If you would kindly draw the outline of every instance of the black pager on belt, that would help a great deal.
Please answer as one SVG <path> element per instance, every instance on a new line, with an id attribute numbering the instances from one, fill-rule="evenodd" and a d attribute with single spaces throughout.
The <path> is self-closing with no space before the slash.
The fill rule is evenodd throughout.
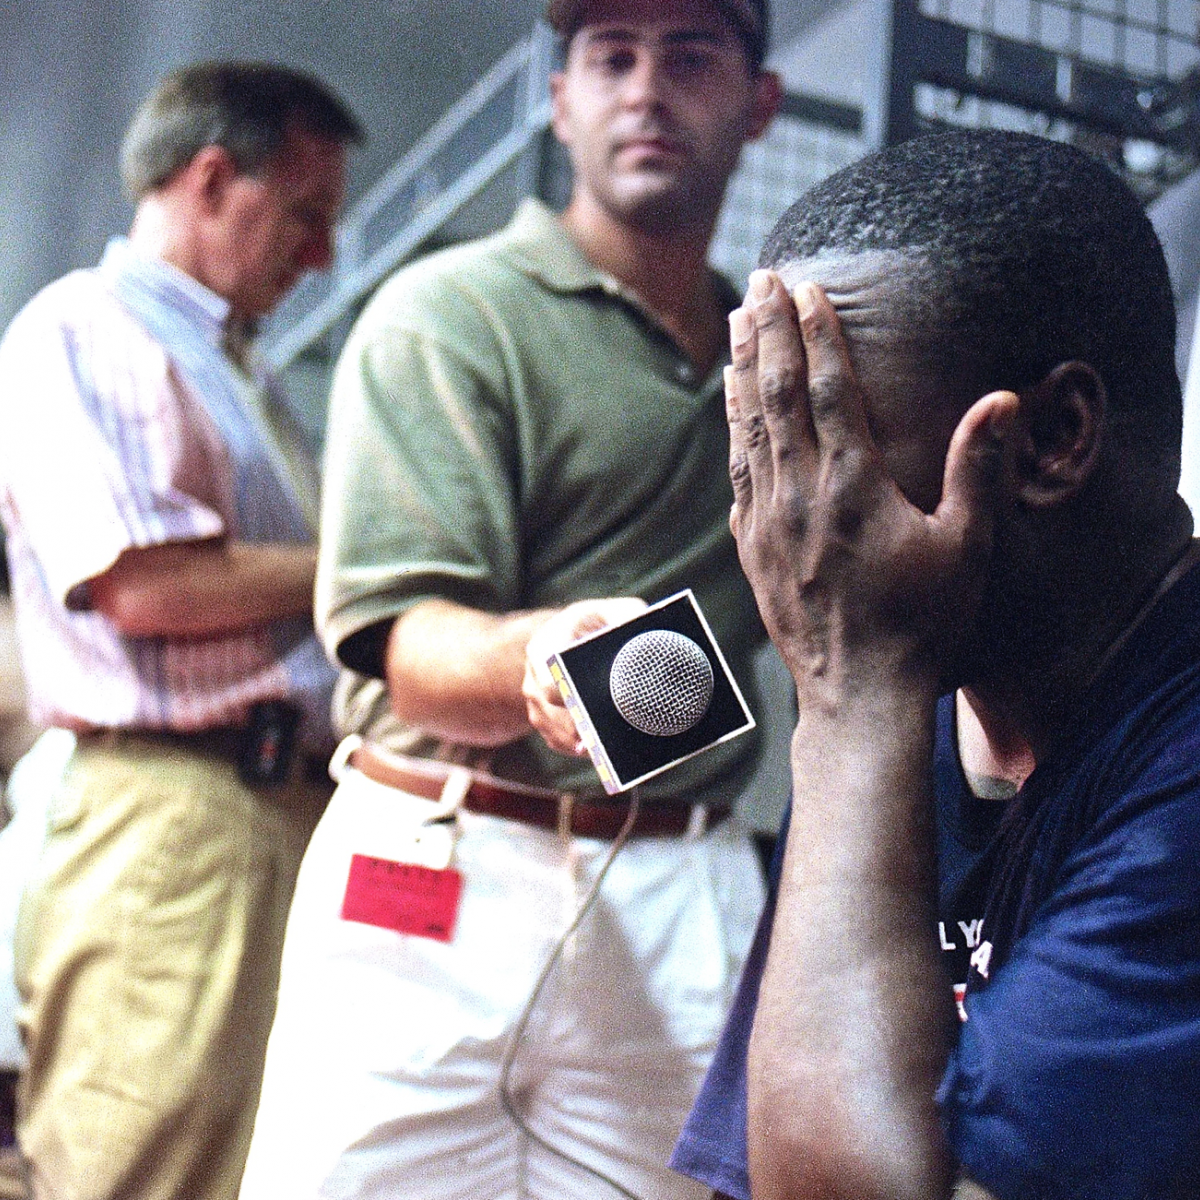
<path id="1" fill-rule="evenodd" d="M 258 702 L 251 707 L 238 758 L 238 774 L 243 783 L 253 786 L 283 783 L 288 778 L 296 748 L 296 734 L 301 715 L 298 706 L 283 700 Z"/>

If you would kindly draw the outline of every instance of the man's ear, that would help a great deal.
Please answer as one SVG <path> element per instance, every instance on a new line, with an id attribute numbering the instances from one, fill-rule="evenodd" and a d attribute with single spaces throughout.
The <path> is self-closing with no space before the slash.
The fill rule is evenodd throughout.
<path id="1" fill-rule="evenodd" d="M 569 122 L 567 117 L 565 92 L 566 86 L 564 72 L 556 71 L 550 75 L 549 82 L 551 105 L 551 127 L 556 138 L 565 148 L 570 146 L 570 135 Z"/>
<path id="2" fill-rule="evenodd" d="M 1072 360 L 1055 366 L 1036 386 L 1019 394 L 1020 402 L 1011 431 L 1011 441 L 1014 451 L 1011 460 L 1016 495 L 1030 507 L 1047 508 L 1062 502 L 1077 494 L 1090 478 L 1099 460 L 1107 418 L 1107 395 L 1102 378 L 1090 364 Z"/>
<path id="3" fill-rule="evenodd" d="M 775 72 L 763 70 L 757 73 L 754 80 L 754 93 L 745 135 L 747 141 L 755 141 L 763 135 L 776 115 L 782 102 L 783 88 L 779 75 Z"/>
<path id="4" fill-rule="evenodd" d="M 199 211 L 207 214 L 219 211 L 229 186 L 237 177 L 239 173 L 233 158 L 225 148 L 217 145 L 208 145 L 199 150 L 180 171 L 179 183 L 188 191 L 199 206 Z"/>

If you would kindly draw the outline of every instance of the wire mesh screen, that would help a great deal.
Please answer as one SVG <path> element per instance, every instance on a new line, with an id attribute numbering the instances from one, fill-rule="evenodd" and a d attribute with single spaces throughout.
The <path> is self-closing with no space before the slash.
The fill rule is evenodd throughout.
<path id="1" fill-rule="evenodd" d="M 712 262 L 741 289 L 757 262 L 759 247 L 786 207 L 807 188 L 861 156 L 866 150 L 859 134 L 784 113 L 779 116 L 762 139 L 745 147 L 738 169 L 730 183 L 710 254 Z"/>
<path id="2" fill-rule="evenodd" d="M 1198 9 L 1197 0 L 920 0 L 919 9 L 923 15 L 946 20 L 963 27 L 991 33 L 1075 57 L 1107 65 L 1134 76 L 1181 77 L 1198 59 L 1196 42 Z"/>
<path id="3" fill-rule="evenodd" d="M 1112 163 L 1147 201 L 1200 163 L 1200 0 L 918 0 L 914 6 L 922 19 L 914 36 L 925 46 L 912 97 L 916 128 L 944 125 L 1022 129 L 1078 144 Z"/>

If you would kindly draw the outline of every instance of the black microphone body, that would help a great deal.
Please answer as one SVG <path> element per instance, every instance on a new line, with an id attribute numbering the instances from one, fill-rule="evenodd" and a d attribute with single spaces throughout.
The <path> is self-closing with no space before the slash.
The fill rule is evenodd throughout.
<path id="1" fill-rule="evenodd" d="M 707 749 L 753 728 L 754 720 L 690 589 L 653 604 L 631 619 L 589 635 L 553 655 L 548 665 L 607 793 L 614 794 L 649 779 Z"/>

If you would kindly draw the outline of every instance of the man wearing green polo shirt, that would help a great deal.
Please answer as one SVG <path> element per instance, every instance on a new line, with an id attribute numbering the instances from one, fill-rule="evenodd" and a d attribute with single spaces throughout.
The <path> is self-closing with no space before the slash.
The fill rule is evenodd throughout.
<path id="1" fill-rule="evenodd" d="M 331 407 L 316 617 L 329 651 L 356 674 L 345 724 L 363 733 L 305 861 L 289 925 L 279 1006 L 243 1197 L 503 1198 L 692 1197 L 702 1193 L 664 1166 L 718 1033 L 762 897 L 757 861 L 727 810 L 755 763 L 752 737 L 723 744 L 643 786 L 639 819 L 531 1009 L 527 1002 L 630 813 L 625 797 L 607 801 L 562 702 L 541 671 L 549 651 L 684 587 L 693 588 L 743 688 L 762 631 L 729 534 L 728 440 L 721 397 L 732 289 L 705 266 L 709 239 L 742 143 L 764 131 L 778 104 L 778 80 L 761 69 L 767 27 L 763 0 L 554 0 L 548 16 L 564 40 L 565 62 L 552 81 L 555 132 L 573 157 L 575 187 L 562 215 L 528 201 L 502 234 L 426 258 L 387 283 L 358 322 L 337 369 Z"/>

